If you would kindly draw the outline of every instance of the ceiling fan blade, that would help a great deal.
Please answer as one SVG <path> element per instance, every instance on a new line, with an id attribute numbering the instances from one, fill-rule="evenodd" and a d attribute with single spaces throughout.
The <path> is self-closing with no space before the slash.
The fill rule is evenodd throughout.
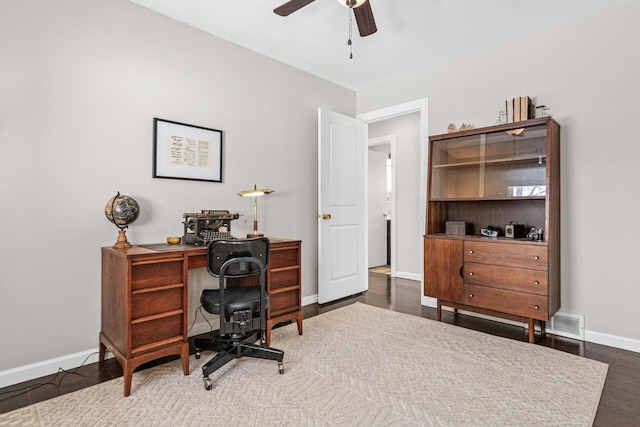
<path id="1" fill-rule="evenodd" d="M 296 11 L 316 0 L 291 0 L 287 2 L 274 9 L 274 13 L 275 13 L 281 16 L 287 16 Z"/>
<path id="2" fill-rule="evenodd" d="M 372 10 L 369 1 L 367 1 L 359 7 L 353 9 L 361 38 L 375 33 L 377 29 Z"/>

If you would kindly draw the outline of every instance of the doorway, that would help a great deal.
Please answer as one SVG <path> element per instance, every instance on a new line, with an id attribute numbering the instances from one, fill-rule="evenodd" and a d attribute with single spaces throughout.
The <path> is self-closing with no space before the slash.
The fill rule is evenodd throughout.
<path id="1" fill-rule="evenodd" d="M 397 166 L 400 172 L 393 178 L 397 191 L 392 193 L 403 200 L 403 207 L 399 207 L 400 199 L 396 199 L 395 210 L 391 219 L 391 263 L 395 269 L 391 274 L 396 277 L 419 281 L 423 290 L 423 276 L 422 237 L 424 233 L 426 186 L 426 176 L 428 129 L 427 123 L 428 107 L 428 100 L 426 98 L 366 113 L 359 114 L 357 118 L 362 120 L 370 126 L 379 123 L 382 129 L 398 120 L 416 121 L 413 127 L 415 134 L 408 140 L 404 138 L 396 141 L 397 151 L 396 156 L 392 155 L 391 164 Z M 410 162 L 419 157 L 418 164 L 410 171 L 399 165 L 407 160 L 406 144 L 411 144 L 412 150 Z M 374 136 L 395 134 L 397 139 L 397 130 L 385 128 L 386 132 L 376 135 L 370 131 L 369 135 Z"/>
<path id="2" fill-rule="evenodd" d="M 369 271 L 395 276 L 396 240 L 396 230 L 394 221 L 396 205 L 395 198 L 395 151 L 396 147 L 395 134 L 368 139 L 368 263 Z"/>

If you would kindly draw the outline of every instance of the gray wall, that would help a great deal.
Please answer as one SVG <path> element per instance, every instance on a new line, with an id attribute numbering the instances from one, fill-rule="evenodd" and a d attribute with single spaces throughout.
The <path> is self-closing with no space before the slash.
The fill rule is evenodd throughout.
<path id="1" fill-rule="evenodd" d="M 506 99 L 526 95 L 532 96 L 537 104 L 551 107 L 550 113 L 562 126 L 562 311 L 584 315 L 587 340 L 612 344 L 640 351 L 640 313 L 637 302 L 640 298 L 640 288 L 635 268 L 639 252 L 635 238 L 636 222 L 640 208 L 640 169 L 637 164 L 640 153 L 640 147 L 636 123 L 640 114 L 640 57 L 637 53 L 640 31 L 637 20 L 640 15 L 640 1 L 634 1 L 591 18 L 584 19 L 545 34 L 536 33 L 532 28 L 530 38 L 511 43 L 461 60 L 418 72 L 409 77 L 357 92 L 357 111 L 362 113 L 424 97 L 429 98 L 429 129 L 431 134 L 446 133 L 448 123 L 471 123 L 478 127 L 495 124 Z"/>
<path id="2" fill-rule="evenodd" d="M 241 236 L 252 229 L 252 201 L 238 197 L 236 193 L 255 184 L 274 189 L 275 193 L 260 200 L 260 226 L 265 235 L 303 240 L 303 296 L 316 295 L 317 107 L 355 115 L 355 93 L 172 20 L 124 0 L 3 0 L 0 27 L 0 208 L 0 270 L 2 274 L 0 296 L 0 334 L 3 344 L 0 372 L 97 348 L 100 325 L 100 247 L 114 245 L 118 229 L 104 217 L 103 206 L 118 191 L 136 198 L 143 208 L 140 218 L 127 230 L 130 243 L 163 242 L 166 236 L 182 234 L 182 213 L 209 209 L 229 209 L 246 215 L 232 224 L 233 233 Z M 224 130 L 224 184 L 152 178 L 152 119 L 156 117 Z M 205 271 L 191 273 L 190 323 L 198 303 L 199 289 L 209 280 Z M 194 332 L 206 325 L 200 318 Z"/>

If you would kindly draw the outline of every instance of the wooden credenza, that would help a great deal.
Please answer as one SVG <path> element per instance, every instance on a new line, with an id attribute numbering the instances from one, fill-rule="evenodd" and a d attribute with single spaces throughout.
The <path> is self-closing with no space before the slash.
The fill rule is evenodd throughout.
<path id="1" fill-rule="evenodd" d="M 431 136 L 429 140 L 426 216 L 424 243 L 424 295 L 438 299 L 438 316 L 440 320 L 442 306 L 446 306 L 527 323 L 530 342 L 534 342 L 534 322 L 540 320 L 543 334 L 546 322 L 560 309 L 560 242 L 560 125 L 549 116 L 518 122 Z M 498 231 L 498 236 L 483 237 L 482 229 L 489 226 Z M 513 232 L 514 225 L 530 233 Z M 458 229 L 447 225 L 465 224 Z"/>
<path id="2" fill-rule="evenodd" d="M 545 322 L 559 309 L 560 291 L 557 280 L 550 280 L 548 245 L 543 242 L 527 242 L 503 239 L 499 240 L 485 240 L 475 237 L 458 238 L 440 235 L 425 237 L 425 295 L 438 295 L 438 320 L 441 320 L 441 311 L 443 306 L 466 310 L 528 323 L 529 341 L 534 342 L 534 320 Z"/>
<path id="3" fill-rule="evenodd" d="M 181 357 L 184 374 L 189 375 L 188 312 L 188 273 L 190 269 L 207 267 L 207 248 L 187 245 L 170 246 L 165 244 L 136 245 L 127 249 L 102 248 L 102 303 L 99 360 L 104 360 L 106 350 L 110 349 L 124 370 L 124 396 L 130 395 L 133 371 L 140 365 L 168 355 L 177 355 Z M 292 319 L 297 322 L 298 330 L 302 335 L 301 278 L 301 241 L 295 240 L 270 238 L 270 259 L 267 271 L 267 291 L 270 297 L 267 321 L 266 341 L 269 346 L 271 329 L 278 323 Z"/>

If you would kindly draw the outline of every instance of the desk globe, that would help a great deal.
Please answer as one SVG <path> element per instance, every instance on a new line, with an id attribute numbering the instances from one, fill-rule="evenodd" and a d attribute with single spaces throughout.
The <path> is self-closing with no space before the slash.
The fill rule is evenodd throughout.
<path id="1" fill-rule="evenodd" d="M 118 237 L 116 243 L 112 246 L 115 248 L 128 248 L 132 246 L 127 240 L 126 235 L 126 228 L 138 218 L 140 211 L 139 205 L 136 200 L 131 197 L 126 195 L 121 195 L 118 191 L 117 195 L 109 199 L 106 204 L 104 209 L 107 219 L 119 228 Z"/>

